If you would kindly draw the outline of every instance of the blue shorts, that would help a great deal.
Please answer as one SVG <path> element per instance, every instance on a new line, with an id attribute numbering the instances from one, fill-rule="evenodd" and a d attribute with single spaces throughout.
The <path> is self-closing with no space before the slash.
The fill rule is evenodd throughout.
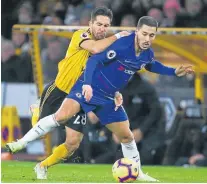
<path id="1" fill-rule="evenodd" d="M 73 99 L 78 102 L 81 106 L 82 110 L 86 113 L 93 111 L 99 119 L 102 125 L 104 125 L 109 124 L 115 122 L 119 122 L 128 120 L 127 114 L 126 113 L 123 107 L 119 107 L 117 111 L 113 110 L 115 109 L 115 105 L 114 100 L 113 98 L 107 97 L 102 93 L 100 91 L 93 89 L 93 95 L 90 101 L 88 103 L 82 95 L 82 90 L 83 82 L 79 80 L 78 80 L 74 86 L 71 91 L 67 96 L 67 98 L 69 98 Z"/>

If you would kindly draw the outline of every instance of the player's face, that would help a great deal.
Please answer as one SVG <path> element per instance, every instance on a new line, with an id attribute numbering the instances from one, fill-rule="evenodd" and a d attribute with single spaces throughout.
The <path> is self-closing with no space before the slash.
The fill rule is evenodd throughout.
<path id="1" fill-rule="evenodd" d="M 109 27 L 110 27 L 110 18 L 106 16 L 98 15 L 94 21 L 92 22 L 90 22 L 90 28 L 92 32 L 92 33 L 96 40 L 99 40 L 105 38 L 107 32 Z"/>
<path id="2" fill-rule="evenodd" d="M 143 50 L 144 50 L 148 49 L 151 45 L 153 40 L 155 39 L 156 35 L 156 27 L 146 26 L 148 25 L 143 25 L 143 26 L 137 29 L 136 34 L 136 38 L 138 39 L 136 39 L 138 47 L 142 49 Z"/>

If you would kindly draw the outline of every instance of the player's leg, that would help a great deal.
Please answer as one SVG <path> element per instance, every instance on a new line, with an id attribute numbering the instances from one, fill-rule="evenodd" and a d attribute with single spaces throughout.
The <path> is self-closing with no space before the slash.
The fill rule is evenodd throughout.
<path id="1" fill-rule="evenodd" d="M 137 179 L 137 180 L 144 181 L 153 181 L 151 182 L 159 181 L 154 178 L 143 173 L 142 169 L 141 168 L 141 164 L 140 155 L 137 148 L 133 135 L 129 127 L 129 121 L 124 121 L 122 122 L 117 122 L 109 124 L 106 125 L 106 127 L 114 133 L 117 137 L 121 143 L 122 150 L 124 157 L 126 157 L 133 160 L 137 163 L 138 163 L 139 175 Z"/>
<path id="2" fill-rule="evenodd" d="M 129 127 L 129 123 L 127 115 L 123 107 L 119 107 L 116 112 L 114 109 L 115 105 L 116 104 L 110 103 L 112 104 L 107 104 L 107 105 L 94 111 L 100 120 L 101 122 L 101 124 L 105 125 L 109 130 L 115 134 L 121 143 L 124 157 L 130 158 L 131 159 L 138 163 L 140 166 L 140 160 L 139 153 L 137 149 L 136 143 L 135 143 L 133 135 Z"/>
<path id="3" fill-rule="evenodd" d="M 80 143 L 82 139 L 82 128 L 86 123 L 86 115 L 82 116 L 73 117 L 71 121 L 67 121 L 66 127 L 67 126 L 70 128 L 66 130 L 66 137 L 67 135 L 66 141 L 65 143 L 61 145 L 56 148 L 54 153 L 40 164 L 36 164 L 35 170 L 37 174 L 37 178 L 41 179 L 45 179 L 47 175 L 47 168 L 53 165 L 58 163 L 62 160 L 63 160 L 69 156 L 76 150 Z M 81 93 L 82 89 L 80 86 L 79 92 L 77 91 L 72 91 L 67 97 L 75 100 L 81 104 L 82 108 L 86 110 L 86 112 L 91 111 L 90 109 L 92 108 L 93 110 L 94 106 L 91 107 L 90 104 L 89 106 L 83 103 L 82 102 Z M 58 118 L 58 116 L 64 116 L 64 114 L 62 114 L 58 111 L 56 114 L 56 118 Z"/>
<path id="4" fill-rule="evenodd" d="M 37 124 L 28 132 L 24 135 L 24 137 L 19 140 L 18 141 L 13 143 L 9 143 L 6 145 L 10 152 L 14 153 L 24 148 L 25 148 L 28 143 L 37 139 L 45 135 L 49 132 L 51 132 L 55 128 L 66 123 L 66 120 L 70 119 L 72 117 L 80 111 L 80 104 L 76 101 L 74 99 L 66 98 L 63 102 L 61 106 L 56 113 L 45 117 L 44 118 L 39 120 Z"/>
<path id="5" fill-rule="evenodd" d="M 140 156 L 134 139 L 133 135 L 129 127 L 129 122 L 127 119 L 126 121 L 118 122 L 111 123 L 106 125 L 107 128 L 114 133 L 121 143 L 122 150 L 124 157 L 125 157 L 129 158 L 133 160 L 137 163 L 138 163 L 139 168 L 141 168 L 140 160 Z"/>
<path id="6" fill-rule="evenodd" d="M 83 131 L 83 126 L 85 126 L 86 122 L 86 115 L 77 115 L 67 122 L 66 127 L 66 139 L 64 143 L 55 148 L 52 154 L 47 158 L 40 163 L 39 163 L 35 166 L 35 170 L 37 177 L 37 179 L 47 179 L 47 169 L 52 166 L 61 162 L 65 160 L 71 156 L 79 146 L 81 141 L 82 141 L 83 136 L 82 129 Z"/>
<path id="7" fill-rule="evenodd" d="M 133 160 L 138 164 L 139 174 L 138 179 L 144 181 L 157 181 L 157 180 L 143 173 L 141 167 L 140 155 L 137 148 L 134 138 L 133 134 L 130 129 L 127 115 L 123 107 L 118 108 L 117 112 L 116 110 L 115 112 L 113 103 L 112 105 L 109 104 L 102 108 L 97 111 L 96 110 L 96 114 L 99 118 L 102 124 L 104 125 L 111 131 L 115 134 L 121 143 L 122 150 L 124 157 L 126 157 Z"/>
<path id="8" fill-rule="evenodd" d="M 66 130 L 66 139 L 65 143 L 64 143 L 59 146 L 54 150 L 53 154 L 46 159 L 40 163 L 37 164 L 35 168 L 36 176 L 37 174 L 37 179 L 47 179 L 47 169 L 50 167 L 63 161 L 70 157 L 78 148 L 82 140 L 83 136 L 83 134 L 79 132 L 67 127 Z"/>
<path id="9" fill-rule="evenodd" d="M 51 90 L 51 88 L 47 88 L 46 92 L 43 92 L 42 99 L 40 105 L 40 110 L 41 114 L 40 115 L 40 119 L 41 119 L 46 116 L 54 113 L 58 110 L 61 105 L 63 100 L 64 100 L 67 95 L 67 94 L 63 92 L 57 88 L 54 90 L 53 90 L 52 94 L 48 97 L 48 89 L 50 92 Z M 43 166 L 45 166 L 50 167 L 50 166 L 58 163 L 62 160 L 66 159 L 68 156 L 68 152 L 64 143 L 54 149 L 52 155 L 45 159 Z M 80 116 L 79 115 L 72 117 L 70 121 L 69 119 L 69 122 L 72 122 L 79 118 L 79 121 L 83 121 L 83 118 L 85 118 L 85 116 Z M 45 179 L 45 174 L 43 174 L 42 175 Z M 67 134 L 66 135 L 67 137 Z"/>
<path id="10" fill-rule="evenodd" d="M 51 155 L 43 161 L 41 162 L 41 166 L 48 167 L 49 167 L 58 163 L 66 159 L 73 154 L 74 151 L 78 148 L 83 136 L 82 130 L 86 123 L 86 115 L 84 114 L 78 114 L 70 119 L 67 123 L 65 127 L 66 129 L 66 138 L 65 143 L 62 144 L 55 148 L 55 149 L 52 155 Z"/>
<path id="11" fill-rule="evenodd" d="M 72 152 L 74 152 L 76 148 L 80 141 L 79 142 L 79 138 L 75 139 L 74 138 L 75 131 L 77 133 L 76 137 L 81 137 L 83 136 L 83 129 L 87 122 L 87 118 L 86 115 L 81 113 L 82 114 L 78 114 L 70 119 L 71 120 L 68 120 L 65 126 L 66 128 L 66 139 L 65 143 L 62 144 L 55 148 L 52 154 L 47 158 L 43 161 L 41 162 L 41 166 L 48 167 L 49 167 L 58 163 L 72 155 Z M 98 120 L 97 116 L 94 113 L 90 112 L 88 114 L 88 119 L 89 117 L 90 121 L 97 122 Z M 72 135 L 70 134 L 70 130 L 72 129 L 73 131 Z M 78 136 L 80 135 L 82 135 L 82 136 Z M 79 135 L 78 134 L 79 131 Z M 75 145 L 75 149 L 74 147 Z"/>

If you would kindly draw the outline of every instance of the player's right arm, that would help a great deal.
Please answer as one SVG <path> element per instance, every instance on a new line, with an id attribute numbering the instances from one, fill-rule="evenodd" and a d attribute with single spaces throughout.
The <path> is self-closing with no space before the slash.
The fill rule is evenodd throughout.
<path id="1" fill-rule="evenodd" d="M 109 47 L 104 51 L 98 54 L 96 54 L 90 57 L 87 62 L 86 67 L 84 74 L 84 82 L 85 84 L 83 85 L 82 96 L 83 94 L 86 100 L 86 101 L 90 101 L 91 98 L 93 94 L 93 91 L 91 87 L 92 79 L 93 75 L 97 65 L 99 62 L 106 63 L 110 62 L 118 58 L 118 57 L 121 52 L 118 47 L 113 44 L 113 45 Z"/>
<path id="2" fill-rule="evenodd" d="M 95 70 L 98 63 L 103 62 L 101 63 L 106 63 L 110 62 L 114 60 L 119 56 L 120 52 L 119 50 L 114 47 L 112 47 L 113 45 L 112 46 L 108 48 L 104 51 L 98 54 L 96 54 L 90 57 L 87 62 L 84 74 L 84 80 L 85 84 L 90 85 L 91 85 L 92 81 L 93 74 Z"/>
<path id="3" fill-rule="evenodd" d="M 126 31 L 121 31 L 123 32 L 120 32 L 107 38 L 101 39 L 103 40 L 96 40 L 88 39 L 84 41 L 80 44 L 80 47 L 88 51 L 93 54 L 95 54 L 99 53 L 103 51 L 107 48 L 118 39 L 125 36 L 128 36 L 130 33 Z"/>

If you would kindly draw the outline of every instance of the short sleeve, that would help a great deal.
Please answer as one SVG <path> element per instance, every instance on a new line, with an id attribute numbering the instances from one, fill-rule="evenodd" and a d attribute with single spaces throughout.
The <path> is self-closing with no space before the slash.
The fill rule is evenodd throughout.
<path id="1" fill-rule="evenodd" d="M 77 31 L 73 34 L 73 36 L 71 42 L 76 48 L 80 48 L 81 43 L 84 41 L 89 40 L 91 39 L 91 35 L 89 31 L 83 30 L 79 30 Z"/>

